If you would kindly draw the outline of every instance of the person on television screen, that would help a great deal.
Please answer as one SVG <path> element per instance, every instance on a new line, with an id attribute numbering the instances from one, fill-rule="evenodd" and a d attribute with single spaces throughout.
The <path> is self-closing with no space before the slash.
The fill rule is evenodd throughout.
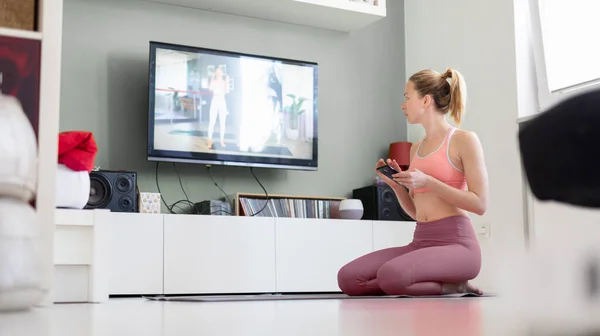
<path id="1" fill-rule="evenodd" d="M 273 105 L 273 133 L 276 135 L 277 143 L 279 146 L 281 143 L 283 129 L 283 125 L 282 100 L 283 101 L 281 76 L 280 71 L 276 64 L 273 64 L 269 77 L 269 95 L 272 101 Z"/>
<path id="2" fill-rule="evenodd" d="M 225 96 L 229 93 L 230 89 L 229 83 L 230 79 L 227 74 L 223 79 L 223 72 L 221 67 L 217 67 L 212 77 L 209 85 L 209 89 L 213 94 L 211 102 L 209 116 L 208 139 L 208 148 L 213 150 L 213 134 L 215 125 L 218 117 L 219 118 L 220 126 L 219 130 L 221 147 L 226 147 L 224 139 L 225 137 L 226 117 L 228 113 Z"/>

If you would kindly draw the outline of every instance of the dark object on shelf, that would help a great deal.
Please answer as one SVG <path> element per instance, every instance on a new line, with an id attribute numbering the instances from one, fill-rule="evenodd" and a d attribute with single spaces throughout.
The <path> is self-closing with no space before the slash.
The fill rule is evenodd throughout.
<path id="1" fill-rule="evenodd" d="M 94 171 L 90 173 L 90 196 L 85 209 L 108 209 L 112 212 L 137 212 L 138 207 L 137 182 L 137 173 L 133 172 L 100 170 L 101 171 Z"/>
<path id="2" fill-rule="evenodd" d="M 0 27 L 32 31 L 36 29 L 37 0 L 0 0 Z"/>
<path id="3" fill-rule="evenodd" d="M 363 204 L 364 210 L 363 220 L 376 220 L 399 221 L 414 221 L 401 207 L 393 190 L 387 185 L 373 185 L 353 190 L 353 198 L 361 200 Z"/>
<path id="4" fill-rule="evenodd" d="M 231 204 L 227 202 L 218 200 L 207 200 L 195 204 L 196 209 L 198 210 L 198 214 L 204 215 L 208 215 L 225 216 L 233 215 L 232 208 Z"/>

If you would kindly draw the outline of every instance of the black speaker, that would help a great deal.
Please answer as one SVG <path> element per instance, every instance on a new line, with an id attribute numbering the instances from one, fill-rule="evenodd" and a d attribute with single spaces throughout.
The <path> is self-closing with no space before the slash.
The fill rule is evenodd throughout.
<path id="1" fill-rule="evenodd" d="M 137 212 L 138 207 L 137 182 L 137 172 L 117 171 L 100 170 L 90 172 L 90 195 L 85 209 L 108 209 L 112 212 Z"/>
<path id="2" fill-rule="evenodd" d="M 409 221 L 414 221 L 401 207 L 392 188 L 387 185 L 373 185 L 353 190 L 353 198 L 361 200 L 364 208 L 364 214 L 362 219 L 367 220 Z"/>

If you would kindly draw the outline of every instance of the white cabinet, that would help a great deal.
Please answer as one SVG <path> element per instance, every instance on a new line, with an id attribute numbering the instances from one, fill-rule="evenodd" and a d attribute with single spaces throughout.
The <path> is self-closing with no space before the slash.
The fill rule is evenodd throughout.
<path id="1" fill-rule="evenodd" d="M 373 238 L 372 221 L 330 220 L 277 218 L 276 223 L 277 287 L 277 292 L 319 292 L 340 291 L 337 282 L 337 272 L 343 265 L 360 256 L 373 251 Z"/>
<path id="2" fill-rule="evenodd" d="M 221 216 L 179 215 L 164 215 L 164 294 L 232 293 L 263 292 L 275 292 L 275 249 L 274 218 L 258 218 Z"/>
<path id="3" fill-rule="evenodd" d="M 359 29 L 385 17 L 387 13 L 386 6 L 386 0 L 377 0 L 377 7 L 361 1 L 339 0 L 148 0 L 148 1 L 193 8 L 275 21 L 347 32 Z"/>
<path id="4" fill-rule="evenodd" d="M 128 213 L 111 213 L 111 239 L 110 243 L 111 251 L 110 282 L 110 294 L 163 294 L 163 215 Z"/>
<path id="5" fill-rule="evenodd" d="M 385 248 L 403 246 L 408 244 L 412 241 L 415 228 L 417 223 L 413 222 L 379 221 L 373 221 L 373 230 L 374 250 L 377 251 Z"/>
<path id="6" fill-rule="evenodd" d="M 63 282 L 56 290 L 61 302 L 75 299 L 84 302 L 103 302 L 109 295 L 158 295 L 314 292 L 338 292 L 337 273 L 343 265 L 361 256 L 386 247 L 406 245 L 412 240 L 415 223 L 360 220 L 275 218 L 125 213 L 114 213 L 102 210 L 57 210 L 56 220 L 55 260 L 57 278 Z M 89 287 L 89 295 L 83 292 Z"/>

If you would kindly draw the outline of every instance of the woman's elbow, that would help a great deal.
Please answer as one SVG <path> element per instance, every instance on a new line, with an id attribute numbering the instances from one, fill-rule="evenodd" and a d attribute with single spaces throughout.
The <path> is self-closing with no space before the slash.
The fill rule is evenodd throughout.
<path id="1" fill-rule="evenodd" d="M 476 215 L 483 216 L 485 214 L 486 210 L 485 208 L 478 208 L 473 211 Z"/>
<path id="2" fill-rule="evenodd" d="M 480 216 L 482 216 L 486 213 L 487 209 L 487 203 L 485 202 L 480 202 L 480 204 L 477 204 L 474 210 L 472 211 L 476 214 Z"/>

